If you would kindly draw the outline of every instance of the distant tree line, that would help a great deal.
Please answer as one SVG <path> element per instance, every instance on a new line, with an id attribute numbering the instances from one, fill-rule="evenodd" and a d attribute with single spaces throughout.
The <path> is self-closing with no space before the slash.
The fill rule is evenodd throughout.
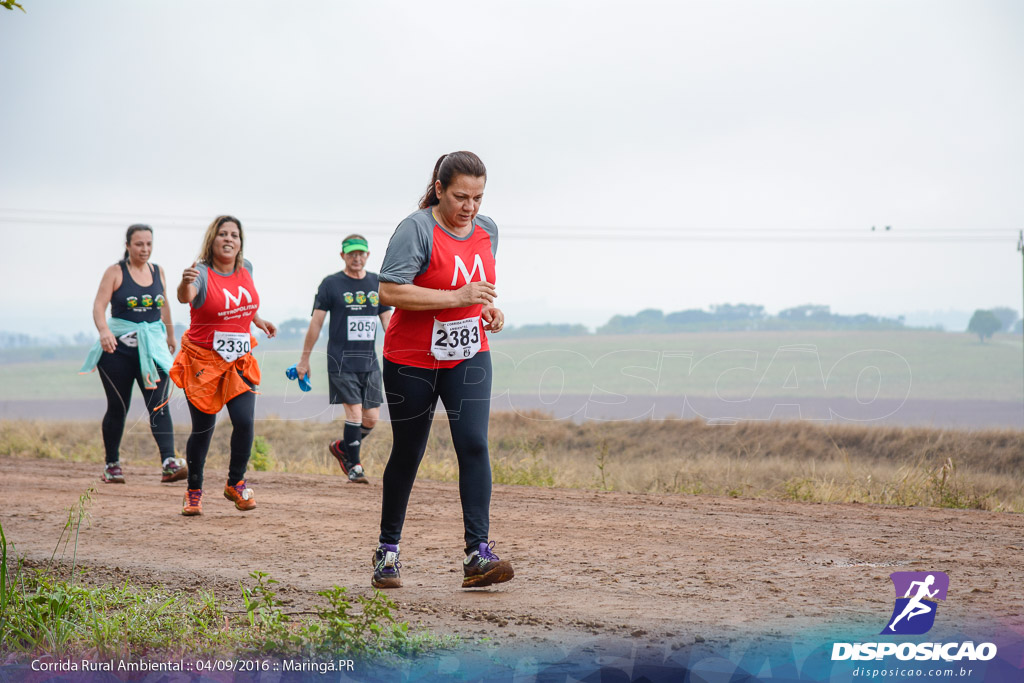
<path id="1" fill-rule="evenodd" d="M 543 324 L 528 324 L 520 326 L 507 326 L 501 333 L 502 338 L 523 338 L 589 335 L 587 327 L 581 324 L 573 324 L 545 323 Z M 309 319 L 294 318 L 286 320 L 278 325 L 277 339 L 304 339 L 309 325 Z M 322 336 L 327 333 L 327 326 L 325 325 L 321 333 Z"/>
<path id="2" fill-rule="evenodd" d="M 693 309 L 665 313 L 659 309 L 645 309 L 633 315 L 615 315 L 596 330 L 596 334 L 648 334 L 725 331 L 848 330 L 907 330 L 903 316 L 891 318 L 866 314 L 844 315 L 832 313 L 828 305 L 806 304 L 782 310 L 775 316 L 767 314 L 762 305 L 725 303 L 710 306 L 709 310 Z M 1000 332 L 1023 333 L 1024 325 L 1016 310 L 1004 306 L 990 309 L 979 309 L 974 312 L 966 331 L 978 335 L 981 342 Z M 41 337 L 20 333 L 0 331 L 0 350 L 42 347 L 89 346 L 95 342 L 96 336 L 93 332 L 80 332 L 73 335 L 52 335 Z M 545 323 L 506 327 L 501 338 L 528 338 L 584 336 L 591 333 L 583 324 Z M 285 340 L 304 339 L 309 323 L 309 318 L 291 318 L 279 324 L 277 338 Z M 187 327 L 181 323 L 174 323 L 174 333 L 179 340 Z M 328 334 L 326 325 L 321 334 Z"/>
<path id="3" fill-rule="evenodd" d="M 292 318 L 284 321 L 278 325 L 277 334 L 277 338 L 286 339 L 304 338 L 310 323 L 310 318 Z M 329 328 L 329 325 L 324 325 L 320 334 L 326 334 Z"/>
<path id="4" fill-rule="evenodd" d="M 547 337 L 580 336 L 589 334 L 587 327 L 581 324 L 567 324 L 544 323 L 546 324 L 528 324 L 520 326 L 508 326 L 502 332 L 502 338 L 532 338 Z"/>
<path id="5" fill-rule="evenodd" d="M 782 310 L 775 316 L 768 315 L 760 304 L 725 304 L 711 305 L 710 310 L 691 309 L 665 314 L 659 309 L 646 309 L 634 315 L 617 315 L 596 330 L 598 334 L 620 334 L 724 331 L 820 330 L 894 330 L 905 329 L 903 317 L 888 318 L 866 314 L 844 315 L 832 313 L 828 305 L 807 304 Z"/>
<path id="6" fill-rule="evenodd" d="M 658 309 L 645 309 L 633 315 L 616 315 L 596 330 L 597 334 L 619 334 L 762 330 L 892 330 L 907 329 L 903 317 L 889 318 L 867 314 L 843 315 L 832 313 L 828 305 L 806 304 L 782 310 L 775 316 L 768 315 L 762 305 L 725 303 L 710 306 L 710 310 L 694 309 L 665 313 Z M 502 338 L 527 338 L 581 336 L 589 334 L 587 327 L 581 324 L 556 323 L 507 326 L 502 333 Z M 290 318 L 278 324 L 278 339 L 303 339 L 309 326 L 309 318 Z M 1003 307 L 983 311 L 991 314 L 1000 324 L 993 332 L 1020 331 L 1017 311 Z M 175 333 L 179 338 L 186 328 L 183 324 L 175 323 Z M 328 327 L 324 325 L 321 335 L 327 334 Z M 967 331 L 977 333 L 970 325 Z M 0 348 L 4 347 L 0 336 Z"/>
<path id="7" fill-rule="evenodd" d="M 991 309 L 977 309 L 970 320 L 966 331 L 978 335 L 981 342 L 999 332 L 1011 332 L 1020 333 L 1022 329 L 1016 310 L 1005 307 L 998 307 Z"/>
<path id="8" fill-rule="evenodd" d="M 98 336 L 84 332 L 79 332 L 72 335 L 50 335 L 43 337 L 34 336 L 22 333 L 0 331 L 0 350 L 9 349 L 61 346 L 82 346 L 91 345 Z"/>

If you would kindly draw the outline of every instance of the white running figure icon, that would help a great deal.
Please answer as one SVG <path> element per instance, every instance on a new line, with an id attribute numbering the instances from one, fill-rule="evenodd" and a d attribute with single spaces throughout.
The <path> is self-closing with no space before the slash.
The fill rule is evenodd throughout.
<path id="1" fill-rule="evenodd" d="M 916 585 L 918 588 L 916 594 L 912 597 L 900 615 L 896 617 L 888 627 L 890 631 L 895 631 L 894 627 L 905 615 L 908 621 L 913 617 L 931 612 L 933 608 L 921 602 L 923 598 L 933 598 L 939 591 L 938 587 L 933 591 L 928 590 L 930 586 L 934 584 L 935 580 L 935 575 L 929 574 L 924 581 L 912 581 L 906 593 L 903 597 L 908 598 L 914 590 Z"/>

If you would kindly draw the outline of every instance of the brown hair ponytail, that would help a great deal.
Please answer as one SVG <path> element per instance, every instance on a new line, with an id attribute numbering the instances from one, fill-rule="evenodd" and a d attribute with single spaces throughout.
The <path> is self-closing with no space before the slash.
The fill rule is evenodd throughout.
<path id="1" fill-rule="evenodd" d="M 436 182 L 440 181 L 442 189 L 446 188 L 456 176 L 461 175 L 486 178 L 486 167 L 477 155 L 468 151 L 458 151 L 441 156 L 436 162 L 430 183 L 419 202 L 419 208 L 424 209 L 437 205 L 439 201 L 436 190 Z"/>

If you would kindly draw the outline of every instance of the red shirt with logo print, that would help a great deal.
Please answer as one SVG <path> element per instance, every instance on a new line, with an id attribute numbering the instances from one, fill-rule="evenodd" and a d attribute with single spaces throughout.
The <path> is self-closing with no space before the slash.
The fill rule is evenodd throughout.
<path id="1" fill-rule="evenodd" d="M 495 258 L 497 246 L 497 227 L 489 217 L 479 215 L 475 217 L 472 231 L 464 238 L 456 237 L 438 225 L 430 208 L 415 212 L 400 224 L 391 239 L 379 276 L 380 281 L 414 285 L 437 290 L 456 290 L 473 281 L 496 282 Z M 430 369 L 454 367 L 464 359 L 438 360 L 430 351 L 434 340 L 435 320 L 442 322 L 478 318 L 483 308 L 482 303 L 465 307 L 414 311 L 396 308 L 386 332 L 383 354 L 387 360 L 398 364 Z M 480 353 L 490 350 L 482 319 L 477 322 L 480 338 Z"/>
<path id="2" fill-rule="evenodd" d="M 259 297 L 252 278 L 250 262 L 246 261 L 244 267 L 235 269 L 233 273 L 224 275 L 203 264 L 199 264 L 200 276 L 196 281 L 199 292 L 191 304 L 190 315 L 190 326 L 185 334 L 192 343 L 203 348 L 212 349 L 214 336 L 217 331 L 237 333 L 250 333 L 250 327 L 259 307 Z"/>

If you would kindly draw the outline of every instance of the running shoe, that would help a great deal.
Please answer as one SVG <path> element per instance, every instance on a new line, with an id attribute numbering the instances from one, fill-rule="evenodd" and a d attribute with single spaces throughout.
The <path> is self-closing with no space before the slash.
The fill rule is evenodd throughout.
<path id="1" fill-rule="evenodd" d="M 186 478 L 188 474 L 186 462 L 183 458 L 176 458 L 168 457 L 163 463 L 161 482 L 166 483 L 177 481 Z"/>
<path id="2" fill-rule="evenodd" d="M 482 587 L 511 580 L 515 576 L 510 560 L 501 560 L 492 552 L 494 541 L 489 543 L 480 543 L 477 549 L 464 559 L 464 573 L 463 588 L 473 588 Z"/>
<path id="3" fill-rule="evenodd" d="M 362 467 L 360 464 L 356 464 L 348 471 L 348 478 L 350 482 L 354 483 L 369 484 L 368 478 L 365 475 Z"/>
<path id="4" fill-rule="evenodd" d="M 399 545 L 381 543 L 375 551 L 373 561 L 374 571 L 371 585 L 376 588 L 397 588 L 403 586 L 400 576 Z"/>
<path id="5" fill-rule="evenodd" d="M 106 464 L 101 479 L 103 482 L 108 483 L 125 484 L 125 478 L 119 462 Z"/>
<path id="6" fill-rule="evenodd" d="M 183 500 L 183 506 L 181 514 L 184 516 L 194 516 L 202 514 L 202 489 L 188 489 Z"/>
<path id="7" fill-rule="evenodd" d="M 329 451 L 336 459 L 344 474 L 348 475 L 351 481 L 355 481 L 352 477 L 351 473 L 358 464 L 353 464 L 349 462 L 342 440 L 336 440 L 329 445 Z"/>
<path id="8" fill-rule="evenodd" d="M 245 480 L 240 480 L 236 485 L 226 484 L 224 491 L 224 497 L 234 502 L 235 506 L 238 510 L 244 511 L 253 510 L 256 506 L 253 489 L 247 488 Z"/>

